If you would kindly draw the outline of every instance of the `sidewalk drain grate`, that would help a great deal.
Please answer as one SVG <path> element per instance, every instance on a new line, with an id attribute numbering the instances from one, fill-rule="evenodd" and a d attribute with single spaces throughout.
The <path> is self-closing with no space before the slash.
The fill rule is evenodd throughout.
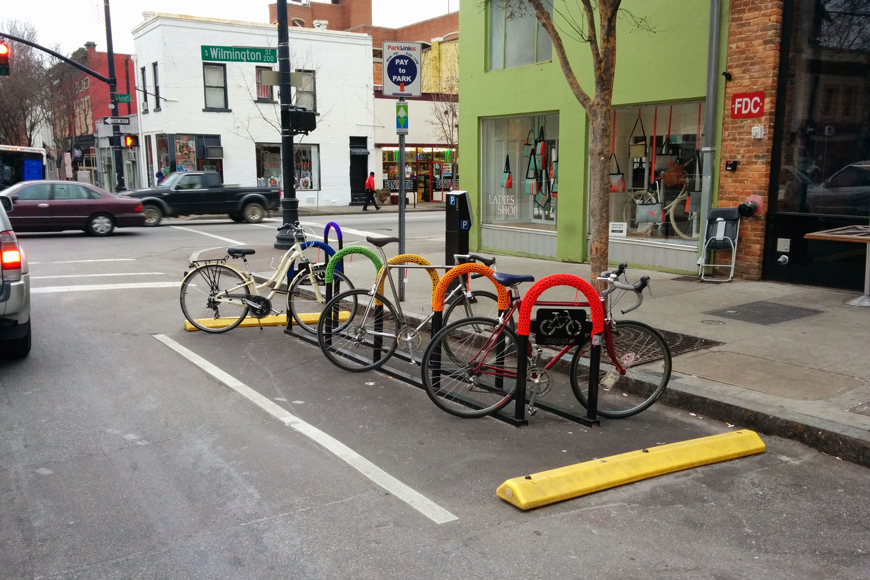
<path id="1" fill-rule="evenodd" d="M 764 301 L 760 301 L 730 307 L 723 309 L 705 312 L 705 314 L 713 315 L 722 318 L 763 325 L 771 325 L 795 320 L 823 313 L 825 311 L 799 307 Z"/>
<path id="2" fill-rule="evenodd" d="M 711 348 L 723 345 L 724 343 L 708 339 L 658 329 L 663 336 L 671 352 L 672 356 L 676 356 L 699 350 Z"/>

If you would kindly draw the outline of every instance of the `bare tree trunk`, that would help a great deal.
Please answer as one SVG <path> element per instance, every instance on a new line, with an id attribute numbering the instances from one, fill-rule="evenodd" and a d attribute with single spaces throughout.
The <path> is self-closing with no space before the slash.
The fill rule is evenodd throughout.
<path id="1" fill-rule="evenodd" d="M 608 249 L 610 210 L 609 148 L 611 140 L 610 113 L 610 106 L 595 106 L 589 111 L 590 131 L 589 157 L 590 161 L 590 231 L 591 235 L 590 252 L 590 263 L 591 267 L 590 278 L 594 281 L 598 275 L 608 269 Z"/>

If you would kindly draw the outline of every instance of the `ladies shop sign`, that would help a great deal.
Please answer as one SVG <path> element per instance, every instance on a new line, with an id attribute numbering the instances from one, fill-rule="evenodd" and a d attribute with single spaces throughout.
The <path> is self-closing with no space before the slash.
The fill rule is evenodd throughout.
<path id="1" fill-rule="evenodd" d="M 502 218 L 518 217 L 519 210 L 515 194 L 490 194 L 488 197 L 488 203 L 490 206 L 490 214 Z"/>

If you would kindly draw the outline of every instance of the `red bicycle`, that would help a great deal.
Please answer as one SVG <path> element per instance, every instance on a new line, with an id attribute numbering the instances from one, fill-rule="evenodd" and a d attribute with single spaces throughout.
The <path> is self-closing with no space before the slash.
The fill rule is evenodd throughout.
<path id="1" fill-rule="evenodd" d="M 533 276 L 496 273 L 494 279 L 510 289 L 511 305 L 497 320 L 479 317 L 465 319 L 449 324 L 433 336 L 422 357 L 422 378 L 427 395 L 442 410 L 463 418 L 481 417 L 494 413 L 509 403 L 514 397 L 518 368 L 517 335 L 510 325 L 513 316 L 522 306 L 518 285 L 535 280 Z M 664 392 L 671 374 L 671 354 L 662 334 L 642 322 L 612 319 L 611 309 L 619 299 L 604 300 L 616 290 L 636 293 L 636 303 L 620 312 L 625 314 L 639 307 L 643 300 L 643 290 L 649 287 L 649 277 L 644 276 L 636 284 L 629 284 L 625 276 L 626 264 L 621 264 L 615 271 L 603 273 L 597 280 L 610 284 L 599 296 L 607 306 L 603 335 L 604 347 L 601 359 L 597 412 L 605 418 L 623 418 L 635 415 L 651 406 Z M 553 384 L 551 369 L 574 348 L 569 373 L 571 387 L 580 404 L 586 407 L 589 378 L 589 348 L 591 336 L 581 333 L 542 366 L 541 360 L 544 350 L 530 341 L 528 351 L 527 393 L 530 416 L 535 412 L 535 400 L 547 394 Z M 535 307 L 589 307 L 588 302 L 555 302 L 538 300 Z M 571 328 L 566 314 L 558 318 L 559 325 Z"/>

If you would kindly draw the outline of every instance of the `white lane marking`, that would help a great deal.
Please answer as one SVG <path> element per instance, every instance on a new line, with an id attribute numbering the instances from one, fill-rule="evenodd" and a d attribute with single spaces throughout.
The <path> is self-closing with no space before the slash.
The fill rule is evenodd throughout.
<path id="1" fill-rule="evenodd" d="M 219 368 L 165 335 L 157 334 L 155 338 L 270 414 L 301 434 L 311 439 L 356 469 L 375 483 L 403 501 L 436 523 L 440 524 L 458 520 L 456 516 L 384 471 L 342 443 L 315 427 L 300 419 Z"/>
<path id="2" fill-rule="evenodd" d="M 64 275 L 46 276 L 30 276 L 31 280 L 42 279 L 74 278 L 106 277 L 133 276 L 141 276 L 166 275 L 161 272 L 150 272 L 146 273 L 119 273 L 97 274 Z"/>
<path id="3" fill-rule="evenodd" d="M 76 292 L 110 290 L 147 289 L 148 288 L 180 288 L 180 282 L 152 282 L 148 283 L 107 284 L 95 285 L 56 286 L 51 287 L 31 288 L 31 294 L 37 294 L 55 293 L 66 292 Z"/>
<path id="4" fill-rule="evenodd" d="M 372 232 L 341 227 L 342 234 L 347 233 L 362 236 L 364 237 L 367 236 L 379 238 L 386 237 L 390 237 L 385 235 Z M 314 222 L 300 221 L 299 224 L 309 226 L 325 227 L 325 224 Z"/>
<path id="5" fill-rule="evenodd" d="M 306 238 L 315 238 L 322 241 L 324 237 L 316 234 L 307 233 Z M 260 227 L 264 227 L 272 230 L 277 232 L 277 231 L 273 226 L 261 224 L 248 224 L 250 225 L 254 225 Z"/>
<path id="6" fill-rule="evenodd" d="M 29 262 L 30 265 L 60 264 L 82 263 L 105 262 L 133 261 L 137 259 L 131 258 L 125 258 L 123 259 L 100 259 L 78 260 L 63 261 L 53 262 Z"/>
<path id="7" fill-rule="evenodd" d="M 195 233 L 217 239 L 231 244 L 238 245 L 246 245 L 242 242 L 227 238 L 204 232 L 190 228 L 179 226 L 169 226 L 173 228 L 194 233 Z"/>

